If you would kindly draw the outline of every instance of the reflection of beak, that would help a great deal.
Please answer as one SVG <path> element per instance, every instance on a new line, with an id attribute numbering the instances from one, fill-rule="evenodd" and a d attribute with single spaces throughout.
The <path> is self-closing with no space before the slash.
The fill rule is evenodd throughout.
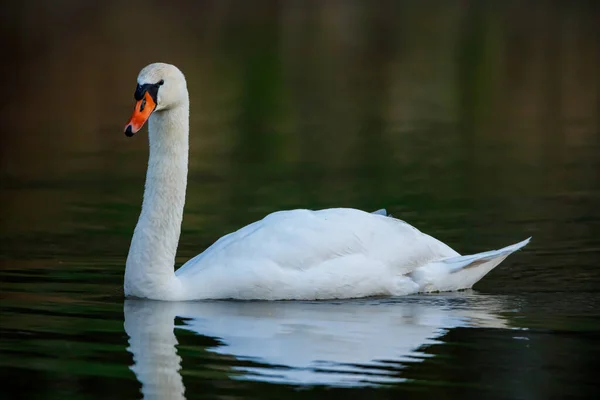
<path id="1" fill-rule="evenodd" d="M 135 133 L 141 129 L 152 113 L 156 107 L 156 104 L 151 95 L 147 91 L 142 98 L 136 103 L 133 114 L 131 118 L 125 127 L 125 132 L 126 136 L 131 137 Z"/>

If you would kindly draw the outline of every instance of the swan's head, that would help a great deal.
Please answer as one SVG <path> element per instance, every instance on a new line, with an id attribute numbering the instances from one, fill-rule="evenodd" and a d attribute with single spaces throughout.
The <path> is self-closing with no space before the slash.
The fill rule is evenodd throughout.
<path id="1" fill-rule="evenodd" d="M 175 108 L 182 103 L 188 101 L 188 95 L 185 77 L 181 71 L 173 65 L 164 63 L 153 63 L 143 68 L 140 72 L 137 79 L 137 86 L 134 95 L 136 102 L 133 114 L 131 118 L 125 127 L 125 135 L 131 136 L 142 128 L 153 112 Z"/>

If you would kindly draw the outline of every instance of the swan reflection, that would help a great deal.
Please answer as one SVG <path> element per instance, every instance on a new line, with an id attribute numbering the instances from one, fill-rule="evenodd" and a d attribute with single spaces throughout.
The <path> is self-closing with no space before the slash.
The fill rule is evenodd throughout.
<path id="1" fill-rule="evenodd" d="M 465 293 L 447 295 L 406 297 L 401 299 L 324 302 L 164 302 L 127 299 L 124 306 L 125 326 L 134 360 L 133 370 L 141 384 L 145 399 L 183 399 L 185 389 L 180 373 L 181 359 L 176 350 L 177 340 L 174 329 L 183 329 L 218 339 L 218 344 L 206 350 L 245 362 L 231 368 L 231 378 L 302 384 L 353 385 L 373 384 L 402 381 L 398 371 L 399 364 L 423 360 L 427 355 L 421 351 L 424 346 L 435 343 L 448 329 L 464 326 L 505 328 L 507 322 L 497 314 L 502 308 L 501 299 Z M 175 317 L 183 318 L 183 324 L 175 326 Z"/>

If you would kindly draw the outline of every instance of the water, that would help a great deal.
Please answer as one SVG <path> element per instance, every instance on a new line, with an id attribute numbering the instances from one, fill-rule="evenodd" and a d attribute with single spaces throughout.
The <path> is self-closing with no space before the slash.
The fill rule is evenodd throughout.
<path id="1" fill-rule="evenodd" d="M 2 4 L 0 27 L 6 39 L 5 66 L 11 72 L 0 107 L 0 371 L 6 395 L 13 399 L 170 398 L 324 398 L 336 394 L 382 398 L 403 395 L 415 397 L 590 398 L 599 392 L 595 369 L 600 361 L 600 154 L 598 9 L 593 1 L 535 5 L 439 2 L 434 8 L 409 2 L 332 2 L 303 6 L 295 2 L 258 2 L 249 7 L 222 2 L 182 3 L 167 9 L 149 2 L 63 2 L 49 9 L 44 1 Z M 147 152 L 145 134 L 127 140 L 121 130 L 131 111 L 136 72 L 146 63 L 160 60 L 174 62 L 187 74 L 192 103 L 190 173 L 185 219 L 177 261 L 179 266 L 223 235 L 280 208 L 347 206 L 373 210 L 383 207 L 465 254 L 496 248 L 533 236 L 530 246 L 513 255 L 468 292 L 398 298 L 324 302 L 203 302 L 179 304 L 124 300 L 122 294 L 124 261 L 139 210 Z"/>

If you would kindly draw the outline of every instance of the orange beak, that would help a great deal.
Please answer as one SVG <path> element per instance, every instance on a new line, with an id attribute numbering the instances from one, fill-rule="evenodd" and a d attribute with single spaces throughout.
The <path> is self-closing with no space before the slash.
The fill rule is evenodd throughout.
<path id="1" fill-rule="evenodd" d="M 128 122 L 125 127 L 125 134 L 130 137 L 135 133 L 141 129 L 148 119 L 156 107 L 156 104 L 149 93 L 145 92 L 141 100 L 137 101 L 134 110 L 133 114 Z"/>

